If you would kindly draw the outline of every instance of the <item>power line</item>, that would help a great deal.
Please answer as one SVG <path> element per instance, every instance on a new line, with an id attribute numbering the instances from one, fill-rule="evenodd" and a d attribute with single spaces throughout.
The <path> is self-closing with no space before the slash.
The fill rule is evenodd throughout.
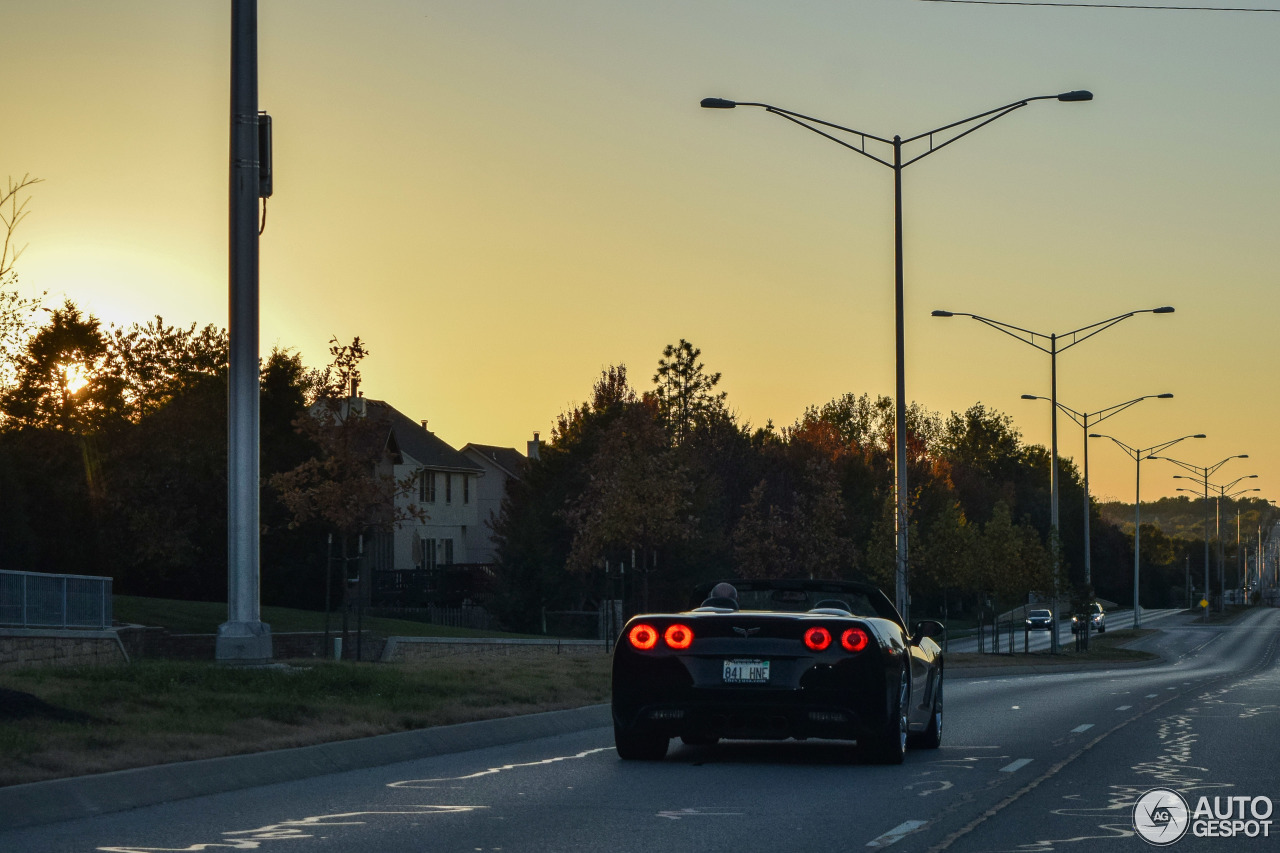
<path id="1" fill-rule="evenodd" d="M 1280 13 L 1280 8 L 1251 8 L 1235 7 L 1147 5 L 1104 3 L 1035 2 L 1027 0 L 920 0 L 920 2 L 930 2 L 977 5 L 992 5 L 1035 6 L 1073 8 L 1096 8 L 1150 10 L 1202 11 L 1273 13 Z"/>

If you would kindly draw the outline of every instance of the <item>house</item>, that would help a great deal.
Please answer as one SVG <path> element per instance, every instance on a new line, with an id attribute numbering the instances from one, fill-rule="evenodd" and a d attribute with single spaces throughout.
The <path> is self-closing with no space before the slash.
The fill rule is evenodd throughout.
<path id="1" fill-rule="evenodd" d="M 514 447 L 497 447 L 491 444 L 469 444 L 462 448 L 462 454 L 485 470 L 476 486 L 477 506 L 480 516 L 480 524 L 467 529 L 467 551 L 477 563 L 494 563 L 496 559 L 492 525 L 502 508 L 502 500 L 507 492 L 507 482 L 521 479 L 529 459 L 538 459 L 538 435 L 535 431 L 529 446 L 529 457 L 522 456 Z"/>
<path id="2" fill-rule="evenodd" d="M 431 432 L 425 422 L 415 422 L 386 402 L 359 397 L 350 399 L 348 405 L 361 415 L 386 427 L 384 451 L 378 473 L 391 475 L 398 483 L 412 483 L 411 488 L 396 495 L 398 515 L 405 517 L 409 505 L 415 505 L 427 515 L 425 519 L 408 518 L 389 531 L 369 538 L 364 553 L 369 586 L 365 593 L 374 603 L 421 604 L 438 590 L 445 567 L 478 562 L 468 549 L 469 533 L 479 526 L 477 482 L 485 475 L 484 469 Z"/>

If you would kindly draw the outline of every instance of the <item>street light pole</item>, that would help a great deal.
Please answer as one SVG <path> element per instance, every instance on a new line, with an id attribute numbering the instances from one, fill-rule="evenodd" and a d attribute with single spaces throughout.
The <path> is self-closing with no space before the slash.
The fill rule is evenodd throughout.
<path id="1" fill-rule="evenodd" d="M 1084 522 L 1083 534 L 1085 586 L 1091 588 L 1092 583 L 1091 568 L 1091 534 L 1090 530 L 1091 512 L 1089 481 L 1088 435 L 1091 426 L 1095 427 L 1100 422 L 1146 399 L 1168 399 L 1173 397 L 1172 392 L 1153 395 L 1146 395 L 1090 413 L 1080 412 L 1052 398 L 1026 394 L 1021 395 L 1021 399 L 1047 401 L 1066 414 L 1078 425 L 1082 427 L 1084 432 L 1083 451 L 1083 500 Z"/>
<path id="2" fill-rule="evenodd" d="M 1056 359 L 1058 354 L 1131 317 L 1143 313 L 1166 314 L 1175 312 L 1173 307 L 1164 306 L 1156 308 L 1135 310 L 1067 332 L 1061 335 L 1040 333 L 971 313 L 937 310 L 931 311 L 931 316 L 945 318 L 961 316 L 973 319 L 1048 354 L 1051 362 L 1051 500 L 1050 542 L 1053 564 L 1054 608 L 1056 613 L 1060 556 L 1060 541 L 1058 501 L 1059 487 L 1057 440 L 1057 414 L 1059 406 L 1056 395 Z M 1057 630 L 1051 631 L 1051 653 L 1057 654 L 1059 648 Z M 1071 339 L 1065 346 L 1059 346 L 1059 339 Z M 1048 343 L 1047 347 L 1036 339 L 1045 339 Z"/>
<path id="3" fill-rule="evenodd" d="M 258 662 L 272 659 L 271 628 L 260 619 L 259 500 L 259 247 L 258 204 L 262 193 L 259 144 L 257 16 L 257 0 L 236 0 L 232 3 L 229 228 L 228 525 L 228 620 L 219 626 L 215 646 L 216 660 Z"/>
<path id="4" fill-rule="evenodd" d="M 1109 435 L 1090 433 L 1088 438 L 1106 438 L 1111 440 L 1135 461 L 1135 518 L 1133 588 L 1134 630 L 1138 629 L 1140 625 L 1140 530 L 1141 506 L 1140 481 L 1141 463 L 1144 459 L 1161 458 L 1154 455 L 1188 438 L 1203 439 L 1205 434 L 1188 435 L 1146 448 L 1134 448 Z"/>
<path id="5" fill-rule="evenodd" d="M 1076 102 L 1093 100 L 1092 92 L 1078 90 L 1059 94 L 1026 98 L 905 139 L 898 135 L 889 139 L 760 102 L 741 102 L 720 98 L 703 98 L 701 107 L 709 109 L 731 109 L 740 106 L 759 107 L 892 169 L 894 173 L 895 264 L 895 429 L 894 479 L 896 564 L 895 571 L 895 603 L 904 620 L 909 623 L 908 553 L 908 508 L 904 320 L 904 264 L 902 214 L 902 170 L 912 164 L 988 124 L 1038 100 Z M 865 150 L 868 141 L 889 146 L 892 160 L 887 160 Z M 927 142 L 927 150 L 903 160 L 903 147 L 916 142 Z M 860 138 L 857 145 L 833 135 L 823 128 L 850 134 Z M 953 134 L 935 143 L 935 135 Z"/>
<path id="6" fill-rule="evenodd" d="M 1167 457 L 1153 455 L 1148 458 L 1167 460 L 1196 475 L 1196 479 L 1202 480 L 1206 505 L 1206 515 L 1208 509 L 1209 477 L 1229 461 L 1238 458 L 1248 458 L 1247 454 L 1229 456 L 1210 466 L 1195 466 L 1185 462 Z M 1204 555 L 1205 559 L 1204 580 L 1204 593 L 1206 604 L 1209 600 L 1209 561 L 1208 538 L 1208 520 L 1206 516 Z M 1205 606 L 1204 621 L 1208 620 L 1208 606 Z"/>

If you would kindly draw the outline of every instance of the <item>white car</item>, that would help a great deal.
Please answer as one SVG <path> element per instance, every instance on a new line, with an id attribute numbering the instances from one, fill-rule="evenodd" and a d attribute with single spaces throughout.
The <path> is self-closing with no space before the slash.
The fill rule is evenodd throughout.
<path id="1" fill-rule="evenodd" d="M 1102 607 L 1099 603 L 1095 602 L 1086 607 L 1086 612 L 1090 625 L 1090 631 L 1097 633 L 1104 633 L 1106 629 L 1105 624 L 1105 613 Z M 1072 617 L 1072 632 L 1078 634 L 1084 617 L 1078 615 Z"/>

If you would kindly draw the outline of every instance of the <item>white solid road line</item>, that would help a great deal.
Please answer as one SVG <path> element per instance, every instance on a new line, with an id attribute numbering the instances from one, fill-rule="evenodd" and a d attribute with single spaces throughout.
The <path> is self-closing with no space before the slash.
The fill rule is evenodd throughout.
<path id="1" fill-rule="evenodd" d="M 866 847 L 877 848 L 886 847 L 900 840 L 926 823 L 922 820 L 909 820 L 881 835 L 866 844 Z"/>

